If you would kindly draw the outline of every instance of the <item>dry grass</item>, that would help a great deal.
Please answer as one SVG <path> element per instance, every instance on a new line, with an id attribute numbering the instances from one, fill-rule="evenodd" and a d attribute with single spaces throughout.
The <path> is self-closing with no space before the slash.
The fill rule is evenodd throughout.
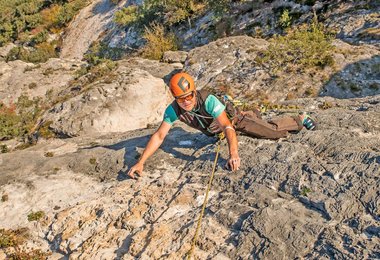
<path id="1" fill-rule="evenodd" d="M 162 59 L 164 52 L 169 50 L 173 51 L 178 50 L 178 43 L 176 38 L 174 34 L 165 32 L 165 30 L 163 26 L 157 23 L 153 23 L 150 27 L 146 27 L 144 32 L 143 37 L 146 41 L 146 45 L 142 48 L 142 56 L 149 59 L 159 60 Z"/>

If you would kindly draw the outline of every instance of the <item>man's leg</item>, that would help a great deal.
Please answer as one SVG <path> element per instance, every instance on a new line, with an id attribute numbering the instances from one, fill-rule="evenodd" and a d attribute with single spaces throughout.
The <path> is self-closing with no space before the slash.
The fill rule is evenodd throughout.
<path id="1" fill-rule="evenodd" d="M 299 117 L 287 117 L 281 118 L 267 122 L 261 119 L 260 115 L 258 113 L 251 111 L 246 112 L 242 112 L 237 118 L 235 126 L 236 130 L 253 137 L 259 138 L 272 139 L 277 139 L 285 137 L 288 135 L 289 131 L 293 131 L 297 132 L 301 130 L 303 126 L 301 121 Z"/>

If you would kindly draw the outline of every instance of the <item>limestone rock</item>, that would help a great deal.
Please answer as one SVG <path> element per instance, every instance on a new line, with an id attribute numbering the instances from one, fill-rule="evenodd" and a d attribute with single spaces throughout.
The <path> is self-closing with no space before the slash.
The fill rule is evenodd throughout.
<path id="1" fill-rule="evenodd" d="M 69 82 L 75 78 L 75 72 L 85 63 L 76 61 L 59 59 L 53 58 L 44 63 L 38 65 L 17 60 L 6 63 L 7 62 L 0 62 L 0 96 L 1 100 L 7 103 L 16 101 L 20 95 L 24 94 L 30 98 L 38 97 L 45 98 L 49 92 L 58 92 L 66 87 Z"/>
<path id="2" fill-rule="evenodd" d="M 81 60 L 83 56 L 93 42 L 97 40 L 100 35 L 112 24 L 113 13 L 117 10 L 118 6 L 113 3 L 109 0 L 94 0 L 96 1 L 91 1 L 89 5 L 81 10 L 74 20 L 70 24 L 66 32 L 63 41 L 60 56 L 62 58 L 67 58 Z"/>
<path id="3" fill-rule="evenodd" d="M 121 65 L 118 69 L 117 79 L 110 82 L 97 81 L 92 84 L 87 91 L 66 101 L 55 106 L 43 119 L 45 121 L 53 121 L 50 127 L 55 132 L 64 136 L 72 136 L 116 132 L 122 132 L 147 127 L 148 124 L 156 123 L 161 120 L 166 106 L 169 102 L 169 97 L 163 80 L 154 77 L 146 71 L 135 69 L 130 69 Z"/>
<path id="4" fill-rule="evenodd" d="M 355 46 L 336 40 L 332 43 L 340 50 L 333 55 L 335 71 L 328 67 L 313 74 L 279 71 L 276 77 L 270 74 L 269 70 L 255 61 L 261 51 L 266 50 L 269 44 L 266 40 L 253 38 L 248 36 L 237 36 L 220 39 L 207 45 L 193 49 L 189 53 L 184 69 L 196 78 L 196 87 L 201 88 L 207 87 L 217 92 L 228 93 L 233 96 L 249 102 L 253 100 L 265 99 L 274 102 L 281 101 L 291 95 L 304 96 L 311 90 L 313 95 L 333 96 L 339 98 L 362 97 L 370 95 L 380 94 L 378 70 L 379 62 L 378 57 L 380 53 L 378 48 L 369 45 Z M 332 78 L 327 83 L 326 78 Z"/>
<path id="5" fill-rule="evenodd" d="M 13 43 L 10 43 L 2 47 L 0 47 L 0 61 L 4 61 L 7 56 L 9 52 L 12 48 L 16 47 L 17 46 Z"/>
<path id="6" fill-rule="evenodd" d="M 162 61 L 168 63 L 184 63 L 187 57 L 187 52 L 181 51 L 166 51 L 163 56 Z"/>
<path id="7" fill-rule="evenodd" d="M 193 257 L 205 259 L 217 257 L 222 259 L 253 258 L 267 259 L 298 258 L 317 259 L 338 256 L 345 258 L 378 258 L 380 239 L 379 235 L 380 207 L 378 195 L 378 182 L 380 171 L 380 117 L 380 95 L 357 99 L 338 99 L 321 97 L 316 99 L 301 99 L 294 101 L 310 110 L 319 123 L 319 129 L 315 131 L 304 130 L 281 140 L 261 140 L 239 135 L 239 151 L 242 162 L 240 170 L 232 173 L 223 168 L 229 153 L 227 143 L 222 143 L 216 171 Z M 185 256 L 190 248 L 215 154 L 215 140 L 185 126 L 176 124 L 158 151 L 146 163 L 143 176 L 136 180 L 128 179 L 120 169 L 124 163 L 127 169 L 136 162 L 139 154 L 154 130 L 149 129 L 109 134 L 98 137 L 89 136 L 58 140 L 49 140 L 28 149 L 0 155 L 1 162 L 0 194 L 9 193 L 9 200 L 0 204 L 0 228 L 28 227 L 32 236 L 27 240 L 30 247 L 61 254 L 65 257 L 83 259 L 157 259 L 161 258 L 178 259 Z M 27 222 L 26 217 L 31 210 L 43 210 L 47 216 L 40 222 Z M 324 102 L 331 102 L 332 106 L 324 111 L 317 108 Z M 44 157 L 46 151 L 52 151 L 56 156 Z M 191 142 L 192 146 L 182 145 L 179 140 Z M 96 158 L 96 162 L 90 163 L 90 158 Z M 106 175 L 98 174 L 96 167 Z M 271 114 L 263 114 L 268 119 Z"/>

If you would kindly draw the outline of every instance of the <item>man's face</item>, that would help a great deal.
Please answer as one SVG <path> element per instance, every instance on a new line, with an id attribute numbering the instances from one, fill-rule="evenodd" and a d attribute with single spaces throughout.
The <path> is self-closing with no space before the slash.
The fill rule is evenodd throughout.
<path id="1" fill-rule="evenodd" d="M 196 91 L 194 91 L 190 93 L 180 97 L 175 97 L 176 101 L 181 108 L 187 111 L 191 111 L 194 107 L 196 102 Z"/>

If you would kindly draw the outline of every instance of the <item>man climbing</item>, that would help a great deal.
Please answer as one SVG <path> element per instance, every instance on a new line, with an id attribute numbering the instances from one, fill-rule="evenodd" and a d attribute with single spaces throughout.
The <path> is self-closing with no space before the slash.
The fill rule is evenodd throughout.
<path id="1" fill-rule="evenodd" d="M 228 142 L 230 156 L 227 162 L 227 166 L 233 171 L 238 170 L 240 166 L 240 158 L 238 152 L 238 147 L 236 134 L 235 130 L 256 138 L 278 139 L 287 136 L 289 132 L 299 132 L 304 126 L 309 130 L 314 130 L 317 124 L 306 114 L 293 117 L 285 117 L 267 122 L 262 119 L 258 111 L 253 111 L 241 112 L 234 108 L 226 109 L 226 105 L 221 102 L 217 97 L 204 90 L 198 91 L 196 90 L 194 81 L 190 75 L 182 72 L 174 75 L 171 79 L 169 85 L 170 90 L 175 100 L 166 108 L 163 120 L 160 126 L 152 136 L 138 162 L 129 170 L 128 174 L 131 178 L 135 178 L 135 172 L 141 177 L 145 161 L 159 148 L 169 131 L 173 123 L 177 120 L 181 121 L 192 127 L 201 131 L 207 135 L 212 136 L 223 132 Z M 228 110 L 228 115 L 225 111 Z"/>

